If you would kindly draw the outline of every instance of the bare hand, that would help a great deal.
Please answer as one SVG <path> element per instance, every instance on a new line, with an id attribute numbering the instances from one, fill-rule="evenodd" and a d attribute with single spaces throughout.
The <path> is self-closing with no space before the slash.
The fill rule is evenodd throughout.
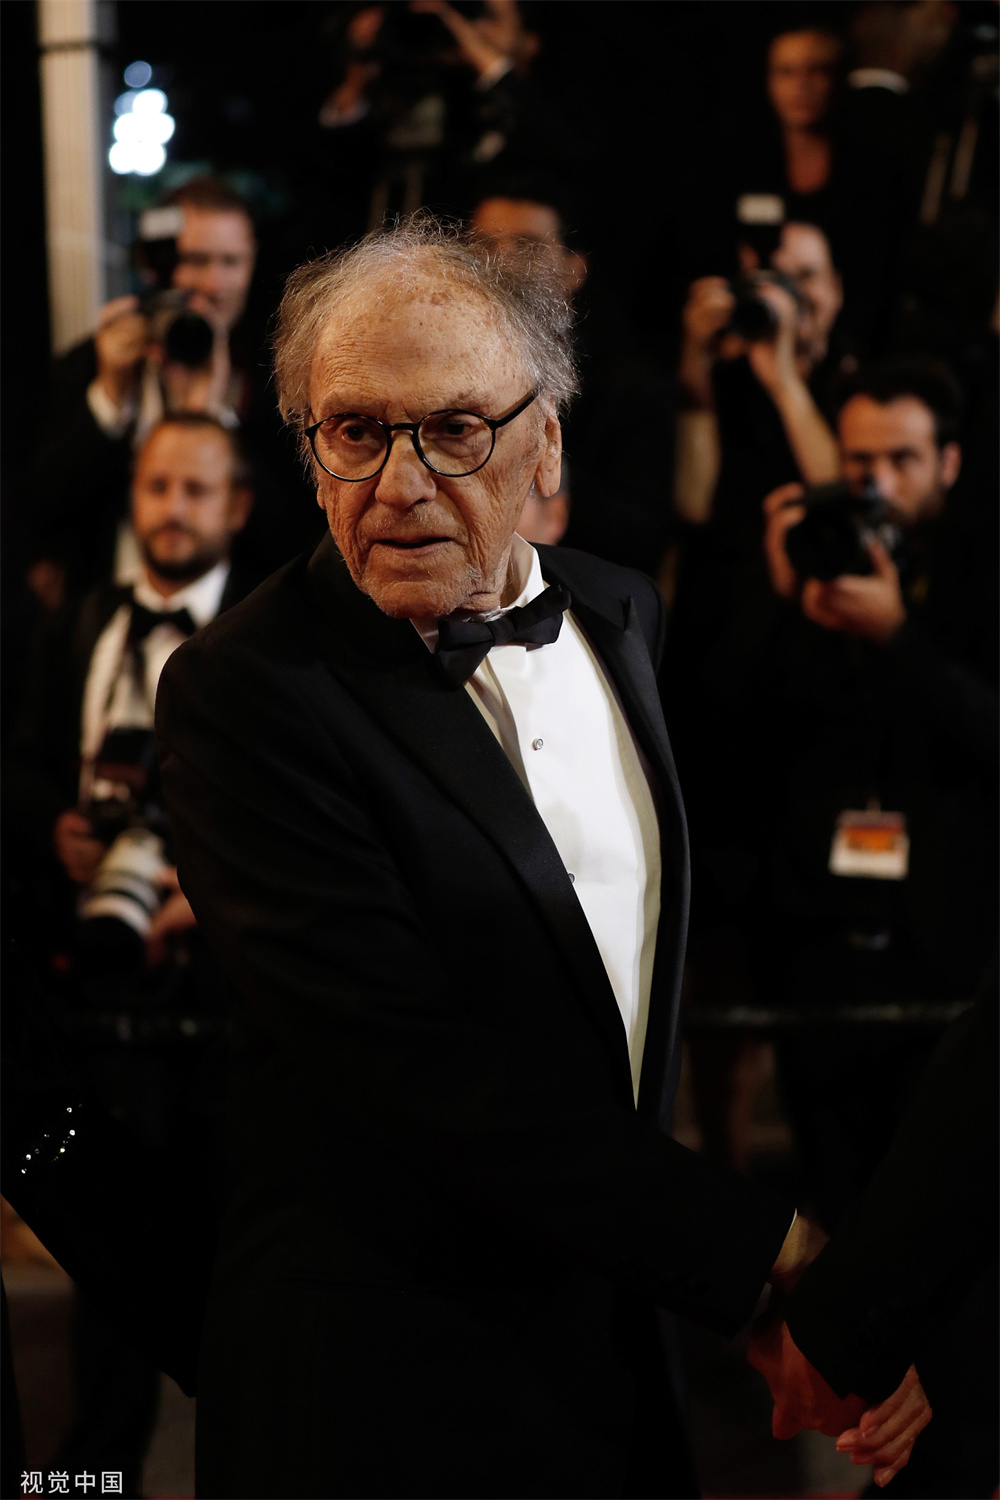
<path id="1" fill-rule="evenodd" d="M 849 1453 L 855 1465 L 875 1465 L 875 1481 L 883 1487 L 908 1461 L 915 1439 L 932 1418 L 931 1409 L 912 1365 L 897 1390 L 876 1408 L 866 1407 L 864 1398 L 853 1395 L 841 1399 L 796 1346 L 785 1322 L 767 1314 L 752 1329 L 748 1353 L 750 1363 L 766 1377 L 775 1405 L 771 1424 L 775 1438 L 788 1439 L 804 1427 L 838 1437 L 837 1450 Z"/>
<path id="2" fill-rule="evenodd" d="M 826 583 L 813 579 L 806 582 L 802 590 L 801 607 L 806 616 L 825 628 L 865 637 L 884 644 L 907 619 L 897 568 L 883 545 L 873 539 L 868 548 L 875 572 L 868 576 L 845 575 Z"/>
<path id="3" fill-rule="evenodd" d="M 95 335 L 98 381 L 108 397 L 116 406 L 121 407 L 133 397 L 138 386 L 141 364 L 146 352 L 147 338 L 147 320 L 138 312 L 139 303 L 135 295 L 113 299 L 101 310 Z"/>
<path id="4" fill-rule="evenodd" d="M 107 846 L 94 835 L 93 825 L 87 817 L 75 809 L 67 809 L 55 821 L 53 836 L 56 853 L 70 880 L 81 885 L 89 884 L 93 879 Z"/>
<path id="5" fill-rule="evenodd" d="M 860 1423 L 866 1404 L 862 1397 L 851 1396 L 842 1401 L 797 1347 L 784 1320 L 770 1312 L 754 1324 L 748 1347 L 748 1357 L 752 1366 L 766 1377 L 774 1403 L 771 1431 L 777 1439 L 789 1439 L 803 1427 L 835 1437 Z"/>
<path id="6" fill-rule="evenodd" d="M 768 392 L 774 394 L 782 388 L 800 382 L 801 376 L 796 364 L 796 347 L 799 319 L 799 311 L 795 300 L 784 288 L 764 281 L 756 289 L 756 295 L 769 306 L 777 322 L 777 330 L 773 338 L 750 343 L 747 347 L 747 359 L 754 374 Z"/>
<path id="7" fill-rule="evenodd" d="M 788 531 L 805 517 L 805 506 L 793 503 L 804 495 L 804 487 L 798 483 L 791 483 L 779 487 L 768 495 L 763 502 L 765 520 L 764 551 L 772 586 L 778 595 L 787 599 L 797 598 L 801 582 L 787 556 L 785 548 L 785 537 Z"/>
<path id="8" fill-rule="evenodd" d="M 485 73 L 498 62 L 505 59 L 505 55 L 477 26 L 444 0 L 410 0 L 410 10 L 419 14 L 432 14 L 437 16 L 452 35 L 458 47 L 460 58 L 480 75 Z"/>
<path id="9" fill-rule="evenodd" d="M 682 313 L 682 324 L 686 337 L 701 348 L 707 348 L 713 340 L 729 323 L 735 304 L 735 299 L 728 282 L 723 277 L 702 277 L 692 283 Z"/>
<path id="10" fill-rule="evenodd" d="M 354 47 L 365 52 L 374 45 L 384 20 L 384 7 L 380 5 L 371 5 L 363 8 L 352 17 L 347 26 L 347 36 Z"/>
<path id="11" fill-rule="evenodd" d="M 917 1436 L 931 1421 L 933 1413 L 919 1380 L 916 1369 L 911 1365 L 904 1379 L 895 1392 L 877 1407 L 867 1409 L 862 1415 L 859 1425 L 843 1432 L 837 1440 L 837 1450 L 849 1453 L 855 1465 L 875 1465 L 874 1481 L 881 1486 L 886 1485 L 907 1462 Z"/>
<path id="12" fill-rule="evenodd" d="M 194 928 L 197 924 L 192 908 L 180 888 L 176 868 L 168 867 L 156 883 L 170 893 L 152 920 L 146 940 L 146 959 L 148 967 L 154 967 L 166 960 L 169 950 L 169 940 L 171 936 Z"/>

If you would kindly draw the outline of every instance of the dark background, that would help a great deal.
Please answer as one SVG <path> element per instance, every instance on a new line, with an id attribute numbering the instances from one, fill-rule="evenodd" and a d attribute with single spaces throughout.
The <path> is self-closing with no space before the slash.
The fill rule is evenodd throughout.
<path id="1" fill-rule="evenodd" d="M 526 23 L 543 38 L 532 81 L 566 123 L 583 166 L 577 186 L 579 243 L 591 251 L 594 274 L 616 282 L 627 300 L 642 297 L 641 320 L 649 332 L 673 339 L 679 287 L 674 221 L 686 208 L 686 183 L 717 133 L 761 111 L 764 52 L 768 36 L 800 10 L 794 4 L 691 0 L 529 0 L 522 7 Z M 164 88 L 178 129 L 168 148 L 168 169 L 186 163 L 239 177 L 258 209 L 264 244 L 257 292 L 276 305 L 283 277 L 297 260 L 365 230 L 348 204 L 363 196 L 365 163 L 353 161 L 316 122 L 320 105 L 337 81 L 336 32 L 344 7 L 313 0 L 122 0 L 114 8 L 117 38 L 104 49 L 111 96 L 125 88 L 121 69 L 138 58 L 154 66 L 153 84 Z M 36 19 L 34 0 L 2 0 L 0 63 L 0 150 L 5 194 L 2 233 L 3 492 L 18 491 L 46 383 L 49 345 Z M 116 179 L 108 171 L 109 190 L 121 204 L 158 195 L 161 179 Z M 815 2 L 806 9 L 811 22 L 848 9 Z M 438 201 L 429 205 L 444 212 L 461 210 L 462 204 Z"/>

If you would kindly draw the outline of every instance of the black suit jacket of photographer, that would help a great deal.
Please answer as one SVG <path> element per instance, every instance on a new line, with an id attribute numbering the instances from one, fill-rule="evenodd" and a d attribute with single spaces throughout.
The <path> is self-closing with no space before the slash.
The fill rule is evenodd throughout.
<path id="1" fill-rule="evenodd" d="M 994 944 L 997 891 L 998 648 L 996 543 L 970 503 L 979 497 L 954 494 L 939 519 L 907 534 L 907 620 L 885 645 L 820 627 L 772 592 L 761 561 L 733 604 L 726 630 L 701 662 L 702 711 L 721 727 L 702 759 L 707 784 L 725 768 L 728 803 L 750 820 L 761 862 L 746 909 L 751 924 L 775 923 L 773 954 L 809 924 L 863 925 L 867 911 L 890 911 L 894 946 L 907 955 L 921 989 L 904 998 L 971 998 Z M 905 813 L 910 839 L 910 868 L 905 881 L 849 880 L 829 874 L 827 861 L 835 818 L 848 808 L 863 808 L 874 793 L 886 809 Z M 821 975 L 811 974 L 803 989 L 817 990 Z M 739 757 L 729 753 L 738 733 Z"/>
<path id="2" fill-rule="evenodd" d="M 240 993 L 228 1128 L 231 1184 L 199 1378 L 198 1490 L 214 1496 L 695 1494 L 655 1329 L 656 1304 L 732 1333 L 748 1317 L 789 1224 L 790 1208 L 682 1148 L 665 1135 L 687 904 L 687 859 L 683 817 L 651 662 L 663 634 L 663 602 L 648 579 L 577 553 L 540 548 L 545 576 L 570 588 L 574 611 L 608 668 L 657 779 L 663 854 L 662 914 L 638 1108 L 633 1101 L 624 1027 L 597 948 L 560 858 L 522 783 L 466 692 L 448 683 L 409 621 L 388 619 L 354 586 L 330 538 L 172 656 L 162 677 L 157 710 L 164 782 L 184 890 Z M 647 1415 L 648 1464 L 639 1458 Z"/>

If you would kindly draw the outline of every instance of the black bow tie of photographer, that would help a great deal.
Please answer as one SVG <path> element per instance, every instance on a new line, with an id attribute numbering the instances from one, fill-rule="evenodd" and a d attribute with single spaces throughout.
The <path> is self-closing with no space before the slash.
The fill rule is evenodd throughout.
<path id="1" fill-rule="evenodd" d="M 158 625 L 169 624 L 186 637 L 192 635 L 196 629 L 195 622 L 187 609 L 158 611 L 152 610 L 133 600 L 131 604 L 131 616 L 128 637 L 128 646 L 137 647 Z"/>

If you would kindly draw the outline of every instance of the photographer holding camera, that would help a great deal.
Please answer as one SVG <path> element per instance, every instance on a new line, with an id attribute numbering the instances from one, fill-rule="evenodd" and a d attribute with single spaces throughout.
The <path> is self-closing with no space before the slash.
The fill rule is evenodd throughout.
<path id="1" fill-rule="evenodd" d="M 970 997 L 995 939 L 996 875 L 997 652 L 995 555 L 979 529 L 975 496 L 948 498 L 961 469 L 958 387 L 942 365 L 917 358 L 876 367 L 849 386 L 837 419 L 846 484 L 831 492 L 784 485 L 765 499 L 768 590 L 749 589 L 703 664 L 704 700 L 728 764 L 726 837 L 737 839 L 755 876 L 743 888 L 738 919 L 748 951 L 755 992 L 771 1006 L 836 1013 L 845 1007 L 938 1005 Z M 857 1030 L 845 1024 L 833 1031 L 790 1032 L 777 1048 L 784 1091 L 823 1218 L 831 1227 L 889 1138 L 913 1070 L 926 1055 L 930 1032 L 916 1027 Z"/>
<path id="2" fill-rule="evenodd" d="M 678 377 L 682 402 L 677 433 L 675 508 L 680 520 L 701 526 L 711 519 L 748 540 L 759 524 L 758 497 L 795 471 L 809 484 L 833 479 L 839 471 L 835 439 L 821 413 L 813 388 L 822 383 L 833 328 L 842 305 L 842 290 L 825 235 L 813 224 L 785 223 L 768 265 L 761 266 L 758 253 L 745 243 L 739 248 L 743 279 L 734 286 L 721 277 L 703 277 L 692 284 L 683 312 L 683 334 Z"/>
<path id="3" fill-rule="evenodd" d="M 94 335 L 56 360 L 44 427 L 34 468 L 33 555 L 57 566 L 65 575 L 64 592 L 78 596 L 99 582 L 131 583 L 142 573 L 142 560 L 127 521 L 128 476 L 132 456 L 163 415 L 189 411 L 205 413 L 239 434 L 252 471 L 257 504 L 249 530 L 237 550 L 262 576 L 316 538 L 315 504 L 302 482 L 300 467 L 282 436 L 268 391 L 262 319 L 247 311 L 258 247 L 249 207 L 235 191 L 217 179 L 202 177 L 184 183 L 140 219 L 140 251 L 144 275 L 155 284 L 149 295 L 116 298 L 102 309 Z"/>

